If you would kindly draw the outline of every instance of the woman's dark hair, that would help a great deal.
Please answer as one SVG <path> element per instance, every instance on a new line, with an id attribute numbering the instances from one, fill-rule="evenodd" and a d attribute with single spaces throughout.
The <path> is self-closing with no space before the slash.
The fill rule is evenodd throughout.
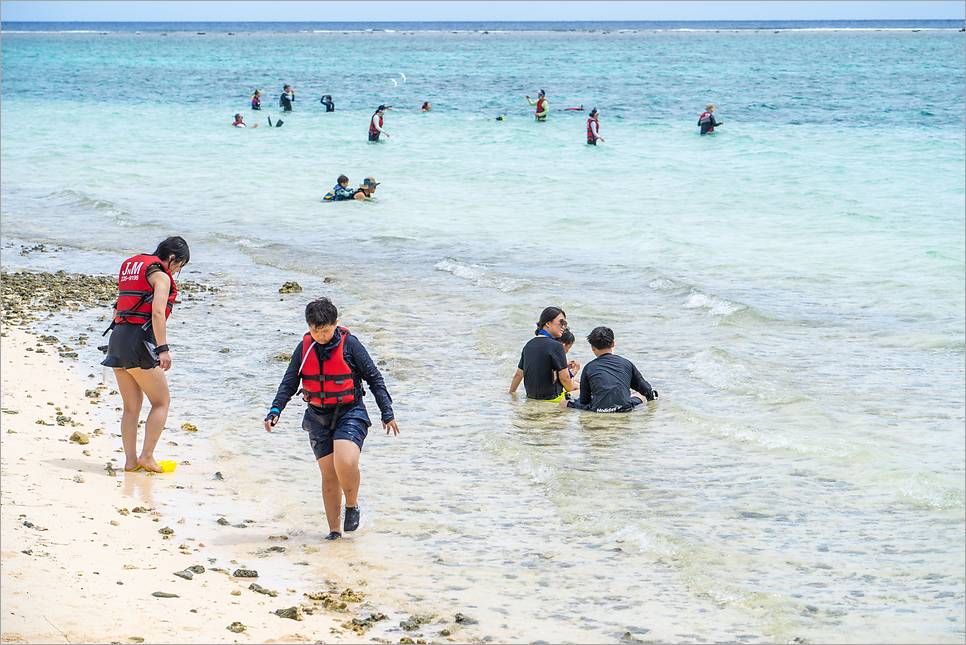
<path id="1" fill-rule="evenodd" d="M 598 115 L 598 110 L 596 107 L 592 109 L 589 115 L 590 117 L 594 117 L 597 113 Z"/>
<path id="2" fill-rule="evenodd" d="M 340 184 L 346 183 L 349 181 L 348 177 L 343 174 L 339 176 L 337 180 L 337 184 L 342 185 Z"/>
<path id="3" fill-rule="evenodd" d="M 190 252 L 187 242 L 180 236 L 170 236 L 161 242 L 152 255 L 159 258 L 166 264 L 172 254 L 175 261 L 186 265 L 190 259 Z"/>
<path id="4" fill-rule="evenodd" d="M 561 335 L 557 340 L 562 344 L 566 346 L 573 345 L 576 339 L 572 332 L 568 329 L 565 329 Z"/>
<path id="5" fill-rule="evenodd" d="M 544 326 L 555 319 L 562 313 L 566 319 L 566 313 L 560 308 L 550 306 L 544 309 L 537 323 L 537 327 L 534 335 L 538 335 Z"/>
<path id="6" fill-rule="evenodd" d="M 338 319 L 338 311 L 336 306 L 327 298 L 320 298 L 307 304 L 305 311 L 306 322 L 310 328 L 318 328 L 335 324 Z"/>
<path id="7" fill-rule="evenodd" d="M 600 350 L 609 349 L 613 346 L 615 337 L 613 331 L 609 328 L 601 326 L 594 329 L 587 335 L 587 340 L 593 348 Z"/>

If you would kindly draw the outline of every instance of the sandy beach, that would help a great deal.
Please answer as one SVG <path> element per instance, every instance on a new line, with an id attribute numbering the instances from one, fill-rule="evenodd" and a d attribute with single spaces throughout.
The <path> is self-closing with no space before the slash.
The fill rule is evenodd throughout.
<path id="1" fill-rule="evenodd" d="M 301 547 L 311 561 L 293 562 L 284 553 L 293 549 L 284 529 L 263 518 L 250 519 L 242 505 L 233 504 L 225 480 L 192 466 L 184 432 L 166 431 L 161 445 L 180 462 L 178 470 L 171 474 L 124 473 L 117 426 L 121 399 L 98 367 L 59 357 L 51 346 L 23 329 L 4 324 L 2 334 L 2 564 L 2 642 L 152 642 L 165 643 L 188 642 L 355 642 L 372 639 L 380 630 L 393 629 L 399 634 L 374 639 L 383 642 L 426 642 L 399 627 L 400 617 L 367 601 L 368 590 L 313 575 L 323 583 L 308 587 L 295 569 L 309 570 L 322 559 L 311 545 Z M 185 518 L 188 505 L 205 509 L 201 516 Z M 206 512 L 212 521 L 199 521 Z"/>

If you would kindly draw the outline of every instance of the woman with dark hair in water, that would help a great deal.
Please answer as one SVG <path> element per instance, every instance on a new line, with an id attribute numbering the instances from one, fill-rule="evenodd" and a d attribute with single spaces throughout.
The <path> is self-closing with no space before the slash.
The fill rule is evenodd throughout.
<path id="1" fill-rule="evenodd" d="M 535 337 L 526 344 L 521 353 L 521 358 L 509 389 L 510 394 L 514 394 L 522 381 L 524 384 L 528 398 L 553 401 L 557 401 L 564 397 L 566 393 L 576 391 L 577 387 L 571 378 L 564 346 L 558 340 L 567 328 L 566 313 L 556 307 L 547 307 L 543 311 L 537 323 Z"/>
<path id="2" fill-rule="evenodd" d="M 142 468 L 156 472 L 167 472 L 177 467 L 174 461 L 157 462 L 153 454 L 166 422 L 170 401 L 170 395 L 165 373 L 172 365 L 166 334 L 166 321 L 176 300 L 177 290 L 173 276 L 189 262 L 190 254 L 188 244 L 181 236 L 172 236 L 161 242 L 153 253 L 133 256 L 122 263 L 119 274 L 119 295 L 115 308 L 115 317 L 108 331 L 112 331 L 105 360 L 100 364 L 113 368 L 123 402 L 121 433 L 125 457 L 124 471 L 134 471 Z M 142 451 L 137 453 L 138 420 L 145 394 L 152 406 L 146 421 Z"/>

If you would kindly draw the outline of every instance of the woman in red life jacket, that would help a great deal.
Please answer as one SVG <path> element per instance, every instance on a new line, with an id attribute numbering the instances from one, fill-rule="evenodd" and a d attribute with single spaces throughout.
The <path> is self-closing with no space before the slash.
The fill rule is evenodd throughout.
<path id="1" fill-rule="evenodd" d="M 142 468 L 162 473 L 162 466 L 156 461 L 153 453 L 163 431 L 170 403 L 170 395 L 165 373 L 172 365 L 166 334 L 166 322 L 177 296 L 177 289 L 173 277 L 190 259 L 189 247 L 181 236 L 172 236 L 161 242 L 153 254 L 136 255 L 122 262 L 119 274 L 119 295 L 115 308 L 115 317 L 108 331 L 112 331 L 105 360 L 100 364 L 113 368 L 123 402 L 121 433 L 125 456 L 125 472 Z M 137 453 L 138 420 L 145 394 L 152 406 L 146 421 L 142 451 Z"/>
<path id="2" fill-rule="evenodd" d="M 596 140 L 604 141 L 604 139 L 599 136 L 599 111 L 595 106 L 590 113 L 587 123 L 587 145 L 596 145 Z"/>
<path id="3" fill-rule="evenodd" d="M 368 136 L 368 140 L 371 142 L 378 142 L 381 134 L 385 135 L 388 139 L 389 135 L 382 127 L 383 125 L 383 117 L 387 109 L 393 109 L 385 105 L 380 105 L 371 118 Z"/>

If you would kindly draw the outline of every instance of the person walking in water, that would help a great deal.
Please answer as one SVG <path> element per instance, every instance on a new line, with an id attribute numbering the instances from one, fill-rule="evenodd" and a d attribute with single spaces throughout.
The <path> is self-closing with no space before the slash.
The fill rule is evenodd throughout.
<path id="1" fill-rule="evenodd" d="M 290 85 L 285 85 L 279 101 L 279 107 L 283 108 L 283 112 L 293 112 L 292 103 L 295 99 L 295 93 Z"/>
<path id="2" fill-rule="evenodd" d="M 539 400 L 558 401 L 569 392 L 575 392 L 578 388 L 571 378 L 570 371 L 576 372 L 580 366 L 575 364 L 569 366 L 564 345 L 557 341 L 567 328 L 566 313 L 557 307 L 546 307 L 538 320 L 535 335 L 523 348 L 517 370 L 511 381 L 509 393 L 514 394 L 522 381 L 526 390 L 526 397 Z"/>
<path id="3" fill-rule="evenodd" d="M 383 124 L 383 117 L 387 109 L 387 105 L 380 105 L 371 118 L 368 136 L 368 140 L 371 142 L 378 142 L 381 134 L 382 134 L 389 138 L 389 134 L 382 128 Z"/>
<path id="4" fill-rule="evenodd" d="M 251 106 L 253 110 L 261 110 L 261 102 L 260 98 L 261 94 L 260 90 L 256 90 L 252 97 Z"/>
<path id="5" fill-rule="evenodd" d="M 723 125 L 723 122 L 717 121 L 713 113 L 716 109 L 713 104 L 708 104 L 699 118 L 698 123 L 701 129 L 700 134 L 704 135 L 712 133 L 717 125 L 718 126 Z"/>
<path id="6" fill-rule="evenodd" d="M 299 388 L 306 405 L 301 428 L 306 431 L 322 477 L 322 495 L 329 532 L 326 541 L 342 538 L 342 533 L 356 531 L 360 522 L 358 496 L 360 484 L 359 458 L 371 423 L 363 398 L 365 394 L 362 381 L 367 383 L 381 413 L 382 426 L 387 434 L 399 435 L 399 430 L 392 407 L 392 402 L 381 373 L 360 341 L 346 329 L 338 326 L 338 309 L 328 298 L 321 298 L 307 304 L 305 314 L 308 329 L 296 347 L 269 412 L 264 421 L 265 430 L 271 432 L 290 399 Z M 340 525 L 343 494 L 345 499 L 345 522 Z"/>
<path id="7" fill-rule="evenodd" d="M 539 92 L 537 101 L 535 102 L 530 99 L 529 95 L 526 95 L 527 100 L 531 106 L 536 106 L 535 117 L 536 121 L 545 121 L 549 112 L 549 106 L 546 96 L 545 90 L 541 89 Z"/>
<path id="8" fill-rule="evenodd" d="M 119 296 L 115 306 L 115 316 L 108 330 L 111 334 L 106 357 L 101 364 L 113 369 L 122 399 L 121 437 L 125 458 L 124 471 L 131 472 L 142 468 L 155 472 L 171 472 L 178 464 L 173 460 L 155 461 L 154 452 L 165 426 L 170 404 L 170 394 L 165 372 L 171 368 L 172 362 L 166 334 L 166 321 L 171 312 L 178 293 L 174 277 L 190 260 L 189 246 L 181 236 L 171 236 L 162 241 L 153 253 L 133 256 L 121 264 L 118 284 Z M 138 455 L 137 446 L 139 417 L 145 395 L 151 404 L 151 410 L 146 419 L 142 449 Z"/>
<path id="9" fill-rule="evenodd" d="M 599 111 L 595 106 L 590 113 L 587 123 L 587 145 L 596 145 L 597 140 L 604 141 L 604 139 L 599 136 Z"/>

